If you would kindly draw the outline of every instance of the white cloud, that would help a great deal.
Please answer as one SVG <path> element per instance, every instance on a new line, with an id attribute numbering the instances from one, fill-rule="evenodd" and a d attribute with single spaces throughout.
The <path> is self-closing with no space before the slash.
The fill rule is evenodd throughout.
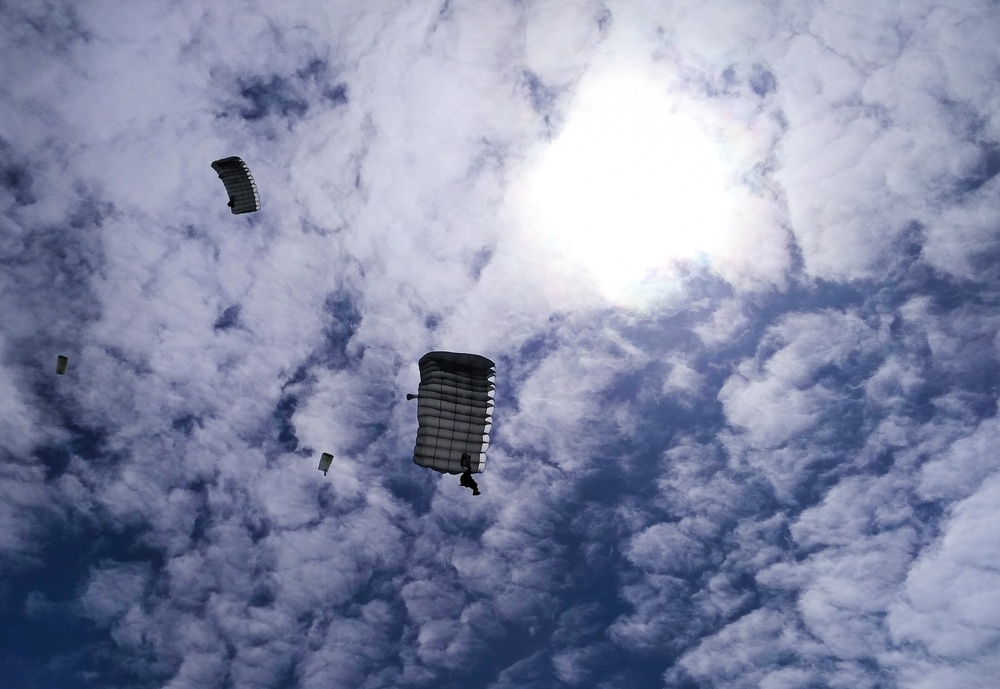
<path id="1" fill-rule="evenodd" d="M 5 610 L 43 620 L 46 601 L 97 626 L 85 643 L 150 682 L 176 688 L 238 685 L 363 686 L 637 686 L 666 669 L 665 682 L 747 687 L 981 685 L 995 675 L 995 553 L 987 526 L 997 498 L 992 460 L 998 348 L 992 261 L 997 220 L 995 150 L 998 138 L 996 12 L 987 1 L 907 4 L 610 1 L 536 4 L 432 3 L 137 4 L 122 8 L 97 0 L 69 5 L 14 2 L 0 32 L 0 193 L 2 340 L 0 368 L 0 552 Z M 580 84 L 610 68 L 640 71 L 718 143 L 741 218 L 723 253 L 686 263 L 645 310 L 618 310 L 519 225 L 517 187 L 569 117 Z M 483 352 L 499 362 L 495 441 L 480 497 L 410 463 L 416 359 L 432 348 Z M 264 209 L 254 216 L 231 216 L 210 160 L 235 153 L 246 158 L 260 185 Z M 60 530 L 95 554 L 76 570 L 59 558 Z M 53 353 L 70 354 L 70 375 L 54 377 Z M 337 455 L 329 477 L 315 469 L 321 451 Z M 111 684 L 96 660 L 75 667 Z M 58 592 L 56 568 L 78 593 Z"/>
<path id="2" fill-rule="evenodd" d="M 851 357 L 863 356 L 874 344 L 873 335 L 862 320 L 851 314 L 827 312 L 789 316 L 771 328 L 762 341 L 762 361 L 745 361 L 723 387 L 719 396 L 731 424 L 746 430 L 752 447 L 775 448 L 811 430 L 823 417 L 826 411 L 844 396 L 844 392 L 818 380 L 824 367 L 845 367 Z"/>
<path id="3" fill-rule="evenodd" d="M 972 495 L 955 506 L 934 546 L 925 551 L 909 573 L 901 597 L 890 609 L 888 625 L 900 649 L 892 658 L 904 683 L 911 687 L 954 686 L 958 683 L 992 676 L 997 670 L 997 648 L 1000 642 L 996 621 L 1000 606 L 997 590 L 996 561 L 1000 553 L 992 524 L 1000 495 L 1000 484 L 994 475 Z"/>
<path id="4" fill-rule="evenodd" d="M 81 598 L 85 613 L 97 622 L 106 623 L 126 613 L 144 590 L 150 574 L 146 564 L 112 565 L 100 568 L 94 573 Z"/>
<path id="5" fill-rule="evenodd" d="M 929 500 L 961 500 L 975 493 L 991 477 L 997 473 L 994 453 L 1000 430 L 1000 426 L 994 418 L 985 421 L 969 435 L 958 439 L 938 457 L 933 458 L 923 466 L 921 472 L 920 493 L 923 498 Z"/>

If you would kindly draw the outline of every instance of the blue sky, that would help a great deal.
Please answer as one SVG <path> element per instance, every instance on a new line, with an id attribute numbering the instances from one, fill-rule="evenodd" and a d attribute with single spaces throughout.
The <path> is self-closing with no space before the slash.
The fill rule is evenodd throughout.
<path id="1" fill-rule="evenodd" d="M 86 2 L 8 2 L 0 11 L 0 648 L 4 689 L 273 687 L 674 688 L 926 688 L 991 686 L 1000 672 L 1000 466 L 996 458 L 1000 380 L 1000 47 L 1000 11 L 993 2 L 596 2 L 136 2 Z M 436 349 L 483 354 L 498 363 L 493 435 L 481 496 L 412 463 L 419 356 Z M 246 160 L 260 188 L 262 211 L 234 217 L 210 162 L 233 154 Z M 336 455 L 328 477 L 315 469 L 322 451 Z M 66 376 L 54 375 L 57 354 L 71 358 Z"/>

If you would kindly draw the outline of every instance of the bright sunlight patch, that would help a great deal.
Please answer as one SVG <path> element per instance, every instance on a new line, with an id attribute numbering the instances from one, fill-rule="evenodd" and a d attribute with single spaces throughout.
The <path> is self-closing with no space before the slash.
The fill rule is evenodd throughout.
<path id="1" fill-rule="evenodd" d="M 652 286 L 672 279 L 679 261 L 709 261 L 725 249 L 735 225 L 733 202 L 728 192 L 721 148 L 692 116 L 678 112 L 664 90 L 642 76 L 603 76 L 582 84 L 575 103 L 558 137 L 543 153 L 528 177 L 522 205 L 531 231 L 543 246 L 580 269 L 607 299 L 619 303 L 640 302 Z"/>

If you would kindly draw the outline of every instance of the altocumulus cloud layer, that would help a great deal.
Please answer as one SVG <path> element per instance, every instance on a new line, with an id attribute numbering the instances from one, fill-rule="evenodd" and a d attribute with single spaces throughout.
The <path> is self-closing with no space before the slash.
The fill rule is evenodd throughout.
<path id="1" fill-rule="evenodd" d="M 996 460 L 1000 259 L 1000 11 L 993 2 L 646 2 L 150 3 L 12 2 L 0 9 L 0 324 L 0 673 L 5 687 L 765 687 L 990 687 L 1000 675 L 1000 468 Z M 728 252 L 679 261 L 651 303 L 605 302 L 580 271 L 524 229 L 517 199 L 532 166 L 573 120 L 575 99 L 597 72 L 640 73 L 721 142 L 741 213 Z M 481 497 L 411 463 L 418 357 L 435 348 L 483 353 L 498 362 L 497 422 Z M 263 210 L 253 216 L 230 216 L 211 160 L 239 154 L 261 186 Z M 320 451 L 337 454 L 329 478 L 315 471 Z M 71 356 L 68 375 L 53 375 L 57 353 Z"/>

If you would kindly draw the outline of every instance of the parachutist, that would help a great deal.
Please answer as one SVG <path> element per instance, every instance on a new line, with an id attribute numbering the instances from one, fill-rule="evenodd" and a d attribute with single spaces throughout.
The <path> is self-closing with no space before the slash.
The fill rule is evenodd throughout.
<path id="1" fill-rule="evenodd" d="M 471 475 L 471 470 L 468 470 L 460 475 L 460 484 L 464 487 L 469 488 L 473 490 L 473 495 L 477 496 L 481 494 L 478 488 L 478 485 Z"/>
<path id="2" fill-rule="evenodd" d="M 477 482 L 472 478 L 471 467 L 471 456 L 467 453 L 463 453 L 460 462 L 462 469 L 464 470 L 460 478 L 460 484 L 464 487 L 469 488 L 473 490 L 473 495 L 477 496 L 481 494 L 478 488 Z"/>

